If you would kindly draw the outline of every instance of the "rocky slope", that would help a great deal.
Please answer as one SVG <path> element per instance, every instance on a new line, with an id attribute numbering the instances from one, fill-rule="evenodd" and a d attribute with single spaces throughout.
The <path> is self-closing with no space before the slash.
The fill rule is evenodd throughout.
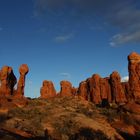
<path id="1" fill-rule="evenodd" d="M 48 100 L 44 99 L 27 99 L 26 105 L 18 107 L 17 106 L 11 107 L 0 107 L 0 140 L 18 140 L 19 138 L 22 140 L 28 139 L 56 140 L 121 140 L 136 139 L 134 140 L 140 139 L 140 105 L 134 103 L 130 103 L 123 106 L 113 106 L 106 108 L 99 107 L 95 106 L 92 102 L 85 101 L 85 100 L 78 97 L 56 97 Z"/>

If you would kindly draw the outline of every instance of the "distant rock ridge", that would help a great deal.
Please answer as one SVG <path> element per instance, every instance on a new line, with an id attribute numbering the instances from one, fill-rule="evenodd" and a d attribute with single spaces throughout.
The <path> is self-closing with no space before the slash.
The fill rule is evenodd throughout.
<path id="1" fill-rule="evenodd" d="M 111 103 L 114 103 L 120 105 L 133 101 L 140 102 L 140 55 L 135 52 L 132 52 L 128 57 L 128 63 L 129 81 L 127 82 L 122 82 L 119 73 L 116 71 L 112 72 L 109 77 L 102 78 L 99 74 L 93 74 L 92 77 L 91 77 L 80 83 L 78 88 L 76 88 L 72 87 L 72 84 L 68 81 L 62 81 L 60 82 L 61 88 L 60 93 L 55 95 L 65 96 L 69 96 L 74 95 L 82 98 L 88 101 L 90 101 L 97 105 L 107 105 Z"/>
<path id="2" fill-rule="evenodd" d="M 94 74 L 89 78 L 85 80 L 80 83 L 78 88 L 73 87 L 71 83 L 68 81 L 61 81 L 60 84 L 61 88 L 59 93 L 57 95 L 54 85 L 52 81 L 44 80 L 42 86 L 40 90 L 40 98 L 47 99 L 52 98 L 56 96 L 76 96 L 84 99 L 88 101 L 92 102 L 97 105 L 107 105 L 111 103 L 114 103 L 119 105 L 127 103 L 132 101 L 140 103 L 140 56 L 137 52 L 132 52 L 128 57 L 128 63 L 129 81 L 127 82 L 121 82 L 121 78 L 118 72 L 116 71 L 112 72 L 109 77 L 102 78 L 99 74 Z M 3 66 L 0 71 L 0 98 L 6 97 L 19 98 L 24 97 L 25 79 L 26 75 L 29 71 L 27 64 L 22 64 L 19 68 L 20 77 L 18 81 L 18 84 L 17 82 L 17 78 L 15 76 L 11 67 L 7 66 Z M 14 87 L 16 84 L 17 83 L 17 90 Z"/>

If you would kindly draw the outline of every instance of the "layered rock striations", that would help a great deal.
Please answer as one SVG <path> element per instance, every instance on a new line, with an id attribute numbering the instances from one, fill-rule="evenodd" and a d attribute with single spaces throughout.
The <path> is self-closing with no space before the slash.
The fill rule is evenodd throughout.
<path id="1" fill-rule="evenodd" d="M 42 98 L 46 99 L 51 98 L 56 96 L 56 90 L 55 90 L 53 82 L 51 81 L 44 80 L 42 86 L 40 90 L 41 98 Z"/>

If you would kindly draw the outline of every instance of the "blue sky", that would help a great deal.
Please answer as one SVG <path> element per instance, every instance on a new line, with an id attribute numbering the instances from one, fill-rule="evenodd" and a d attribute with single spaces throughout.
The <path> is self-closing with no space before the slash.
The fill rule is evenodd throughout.
<path id="1" fill-rule="evenodd" d="M 127 55 L 133 51 L 140 53 L 140 4 L 139 0 L 65 0 L 1 0 L 0 5 L 0 68 L 4 65 L 12 66 L 15 74 L 19 79 L 18 67 L 23 63 L 28 64 L 30 71 L 26 78 L 26 83 L 25 96 L 38 97 L 41 85 L 43 80 L 49 80 L 53 81 L 57 90 L 61 89 L 59 83 L 63 79 L 71 81 L 76 88 L 79 83 L 92 75 L 92 74 L 97 73 L 104 77 L 109 76 L 116 69 L 120 74 L 123 77 L 128 75 L 127 64 Z"/>

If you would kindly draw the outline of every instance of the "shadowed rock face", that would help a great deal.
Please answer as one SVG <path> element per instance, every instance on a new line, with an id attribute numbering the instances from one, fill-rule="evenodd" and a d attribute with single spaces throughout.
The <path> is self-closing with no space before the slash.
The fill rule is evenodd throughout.
<path id="1" fill-rule="evenodd" d="M 130 94 L 133 96 L 135 100 L 139 100 L 140 98 L 140 55 L 134 52 L 132 52 L 128 57 L 128 64 L 129 78 Z"/>
<path id="2" fill-rule="evenodd" d="M 128 101 L 128 102 L 132 100 L 133 98 L 134 97 L 130 94 L 129 83 L 127 82 L 122 82 L 121 85 L 122 83 L 122 87 L 124 91 L 126 97 Z"/>
<path id="3" fill-rule="evenodd" d="M 110 81 L 112 94 L 113 100 L 114 101 L 117 103 L 125 103 L 127 101 L 126 98 L 124 91 L 121 84 L 121 78 L 118 72 L 114 71 L 110 76 Z"/>
<path id="4" fill-rule="evenodd" d="M 100 83 L 100 78 L 101 78 L 98 74 L 94 74 L 91 78 L 88 79 L 88 83 L 90 95 L 90 99 L 93 103 L 98 104 L 102 103 L 101 102 L 101 98 Z"/>
<path id="5" fill-rule="evenodd" d="M 72 87 L 72 95 L 77 95 L 78 89 L 79 88 Z"/>
<path id="6" fill-rule="evenodd" d="M 52 82 L 53 81 L 50 81 L 44 80 L 42 86 L 40 90 L 41 98 L 42 98 L 46 99 L 51 98 L 56 96 L 56 91 Z"/>
<path id="7" fill-rule="evenodd" d="M 100 88 L 101 96 L 102 100 L 105 99 L 110 103 L 112 100 L 111 93 L 111 89 L 109 81 L 109 78 L 101 78 L 100 81 Z"/>
<path id="8" fill-rule="evenodd" d="M 17 87 L 17 91 L 16 95 L 17 97 L 21 97 L 24 96 L 24 92 L 25 82 L 25 77 L 29 70 L 28 66 L 26 65 L 28 64 L 22 64 L 19 68 L 20 77 L 18 83 Z"/>
<path id="9" fill-rule="evenodd" d="M 7 66 L 3 66 L 0 72 L 1 87 L 0 88 L 0 94 L 6 95 L 6 96 L 14 94 L 13 93 L 13 89 L 17 81 L 16 77 L 15 76 L 11 67 Z"/>
<path id="10" fill-rule="evenodd" d="M 61 81 L 60 84 L 61 88 L 60 92 L 60 96 L 69 96 L 73 95 L 73 89 L 72 84 L 68 81 Z"/>

